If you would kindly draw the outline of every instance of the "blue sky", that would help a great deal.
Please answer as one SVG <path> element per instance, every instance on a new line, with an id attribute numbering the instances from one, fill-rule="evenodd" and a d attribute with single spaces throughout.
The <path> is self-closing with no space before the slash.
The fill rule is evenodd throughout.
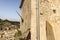
<path id="1" fill-rule="evenodd" d="M 0 18 L 2 19 L 6 19 L 10 20 L 19 21 L 20 18 L 16 12 L 16 9 L 20 14 L 20 8 L 19 8 L 21 1 L 22 0 L 0 0 Z"/>

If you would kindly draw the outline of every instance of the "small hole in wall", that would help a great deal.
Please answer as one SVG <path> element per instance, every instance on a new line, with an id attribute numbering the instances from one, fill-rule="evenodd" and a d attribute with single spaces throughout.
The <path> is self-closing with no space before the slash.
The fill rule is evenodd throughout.
<path id="1" fill-rule="evenodd" d="M 40 15 L 43 15 L 43 13 L 40 13 Z"/>
<path id="2" fill-rule="evenodd" d="M 24 22 L 23 18 L 22 20 L 22 24 Z"/>
<path id="3" fill-rule="evenodd" d="M 54 8 L 53 12 L 56 13 L 56 10 Z"/>

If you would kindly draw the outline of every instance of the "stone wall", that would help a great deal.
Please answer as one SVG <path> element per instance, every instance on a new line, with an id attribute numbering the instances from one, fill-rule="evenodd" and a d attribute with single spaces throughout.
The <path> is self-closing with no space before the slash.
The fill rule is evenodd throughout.
<path id="1" fill-rule="evenodd" d="M 37 40 L 39 35 L 40 36 L 40 40 L 60 40 L 59 36 L 60 37 L 60 32 L 59 31 L 60 30 L 59 26 L 60 26 L 60 0 L 40 0 L 39 3 L 37 4 L 37 0 L 25 0 L 21 9 L 21 15 L 24 21 L 23 22 L 21 21 L 21 28 L 20 29 L 21 29 L 22 33 L 24 33 L 28 28 L 31 28 L 31 40 Z M 39 26 L 37 25 L 38 23 L 37 23 L 37 19 L 38 17 L 37 17 L 37 14 L 39 14 L 39 19 L 40 21 L 39 22 L 40 25 Z M 40 35 L 37 34 L 37 29 L 39 29 L 39 31 L 38 32 L 40 32 Z M 39 7 L 38 7 L 38 4 L 39 4 Z M 25 34 L 24 36 L 26 36 Z M 39 11 L 37 12 L 37 11 Z M 38 28 L 38 27 L 40 27 Z M 37 7 L 38 7 L 38 8 Z M 39 28 L 40 28 L 40 29 Z M 38 35 L 38 36 L 37 36 Z"/>
<path id="2" fill-rule="evenodd" d="M 41 8 L 40 11 L 41 11 L 40 14 L 40 26 L 41 24 L 40 29 L 40 31 L 41 35 L 40 33 L 41 37 L 40 35 L 41 40 L 60 40 L 59 36 L 60 34 L 59 30 L 60 30 L 59 28 L 60 20 L 59 21 L 60 17 L 59 14 L 60 16 L 60 4 L 59 6 L 60 2 L 59 0 L 41 0 L 40 5 L 41 3 L 40 8 Z M 45 21 L 48 21 L 48 24 L 46 25 L 47 22 Z M 47 25 L 48 25 L 49 26 L 47 26 Z M 47 31 L 46 29 L 47 28 Z M 51 29 L 50 30 L 50 28 L 51 28 Z M 44 37 L 44 35 L 45 35 L 45 36 Z"/>
<path id="3" fill-rule="evenodd" d="M 21 16 L 22 18 L 20 24 L 20 30 L 22 31 L 23 37 L 27 37 L 27 36 L 29 32 L 30 27 L 31 29 L 31 3 L 30 5 L 31 1 L 32 0 L 24 0 L 24 2 L 21 9 Z M 23 22 L 22 20 L 23 18 Z"/>

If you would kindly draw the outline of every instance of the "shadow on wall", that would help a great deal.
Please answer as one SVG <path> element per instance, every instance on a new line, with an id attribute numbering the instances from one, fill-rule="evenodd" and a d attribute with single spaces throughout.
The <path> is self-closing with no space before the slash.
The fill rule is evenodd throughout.
<path id="1" fill-rule="evenodd" d="M 46 32 L 47 40 L 55 40 L 53 31 L 52 26 L 47 20 L 46 23 Z"/>

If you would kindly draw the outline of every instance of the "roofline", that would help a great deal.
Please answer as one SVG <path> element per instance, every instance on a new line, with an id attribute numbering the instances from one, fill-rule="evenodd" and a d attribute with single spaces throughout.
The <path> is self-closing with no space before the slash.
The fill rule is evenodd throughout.
<path id="1" fill-rule="evenodd" d="M 22 8 L 24 1 L 25 0 L 22 0 L 19 8 Z"/>

